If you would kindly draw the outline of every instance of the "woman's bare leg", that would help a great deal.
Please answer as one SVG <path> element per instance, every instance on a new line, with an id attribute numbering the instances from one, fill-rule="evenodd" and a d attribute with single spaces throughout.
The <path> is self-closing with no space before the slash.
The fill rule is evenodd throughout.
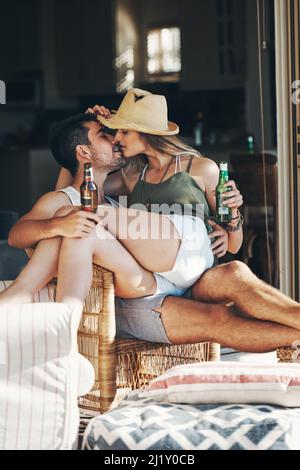
<path id="1" fill-rule="evenodd" d="M 141 297 L 153 294 L 156 289 L 156 283 L 154 275 L 140 266 L 130 253 L 110 234 L 108 239 L 106 230 L 99 226 L 87 239 L 64 239 L 61 247 L 58 271 L 57 302 L 61 302 L 78 305 L 82 306 L 92 282 L 92 261 L 114 273 L 114 279 L 116 295 L 121 297 L 132 298 Z M 101 239 L 97 238 L 101 235 Z"/>
<path id="2" fill-rule="evenodd" d="M 218 266 L 206 271 L 193 287 L 192 291 L 194 299 L 206 302 L 225 303 L 232 301 L 244 313 L 258 319 L 276 322 L 293 328 L 300 329 L 300 304 L 286 296 L 276 289 L 257 278 L 245 264 L 238 261 L 235 261 L 230 263 Z"/>
<path id="3" fill-rule="evenodd" d="M 33 301 L 34 294 L 46 285 L 57 273 L 58 262 L 58 258 L 61 245 L 61 237 L 56 237 L 54 238 L 40 241 L 37 246 L 32 256 L 25 267 L 10 287 L 9 287 L 0 294 L 0 305 L 7 304 L 12 304 L 29 303 Z"/>
<path id="4" fill-rule="evenodd" d="M 142 267 L 151 272 L 164 272 L 169 271 L 173 268 L 181 242 L 179 235 L 174 225 L 169 218 L 163 215 L 140 210 L 123 208 L 115 208 L 108 206 L 102 206 L 98 208 L 98 214 L 102 219 L 103 225 L 133 256 Z"/>

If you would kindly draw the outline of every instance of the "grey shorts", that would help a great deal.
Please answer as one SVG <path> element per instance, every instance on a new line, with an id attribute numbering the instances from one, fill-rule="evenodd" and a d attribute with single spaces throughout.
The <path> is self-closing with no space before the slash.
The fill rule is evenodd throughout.
<path id="1" fill-rule="evenodd" d="M 171 294 L 159 294 L 136 299 L 125 299 L 116 297 L 115 301 L 116 315 L 116 324 L 117 336 L 118 338 L 139 339 L 156 343 L 160 343 L 171 344 L 162 321 L 160 313 L 154 310 L 161 307 L 165 298 Z M 186 299 L 190 297 L 190 289 L 183 295 Z"/>

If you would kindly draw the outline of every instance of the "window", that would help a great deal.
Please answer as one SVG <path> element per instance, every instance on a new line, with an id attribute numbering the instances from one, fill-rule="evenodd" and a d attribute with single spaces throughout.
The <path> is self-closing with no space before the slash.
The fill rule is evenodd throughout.
<path id="1" fill-rule="evenodd" d="M 239 19 L 235 10 L 233 0 L 216 0 L 217 4 L 218 38 L 219 67 L 220 75 L 232 76 L 241 74 L 241 64 L 239 60 L 239 46 L 236 40 L 236 30 L 238 26 Z"/>
<path id="2" fill-rule="evenodd" d="M 127 91 L 134 86 L 134 50 L 133 46 L 128 46 L 126 50 L 122 54 L 116 58 L 115 62 L 115 66 L 117 74 L 117 82 L 116 91 L 119 93 L 123 93 Z"/>
<path id="3" fill-rule="evenodd" d="M 148 74 L 153 76 L 171 74 L 176 75 L 181 69 L 180 44 L 180 29 L 177 27 L 171 27 L 169 28 L 163 28 L 149 29 L 147 37 L 147 53 L 148 57 L 147 66 Z"/>

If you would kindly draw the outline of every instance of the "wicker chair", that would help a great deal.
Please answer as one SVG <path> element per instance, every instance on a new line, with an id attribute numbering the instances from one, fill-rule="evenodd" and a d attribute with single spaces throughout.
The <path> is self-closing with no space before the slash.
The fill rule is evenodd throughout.
<path id="1" fill-rule="evenodd" d="M 137 340 L 115 339 L 116 332 L 113 277 L 112 273 L 94 264 L 93 271 L 93 283 L 85 302 L 83 313 L 78 335 L 78 344 L 80 353 L 90 360 L 94 367 L 96 375 L 96 379 L 92 392 L 80 399 L 80 406 L 103 413 L 117 405 L 130 391 L 144 386 L 152 379 L 159 375 L 172 366 L 192 362 L 219 360 L 220 356 L 220 345 L 209 343 L 204 343 L 185 345 L 169 345 L 153 343 Z M 49 284 L 49 299 L 55 299 L 55 280 Z"/>
<path id="2" fill-rule="evenodd" d="M 276 352 L 277 358 L 279 363 L 285 363 L 300 362 L 298 357 L 296 361 L 294 357 L 296 353 L 296 351 L 294 348 L 288 347 L 280 347 L 282 348 L 278 348 Z"/>

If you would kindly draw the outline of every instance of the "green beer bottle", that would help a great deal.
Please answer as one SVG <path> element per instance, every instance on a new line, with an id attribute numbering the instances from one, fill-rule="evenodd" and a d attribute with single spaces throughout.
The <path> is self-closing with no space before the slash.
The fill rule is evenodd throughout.
<path id="1" fill-rule="evenodd" d="M 248 135 L 247 142 L 247 148 L 249 153 L 253 154 L 254 152 L 255 147 L 254 138 L 251 134 L 249 137 Z"/>
<path id="2" fill-rule="evenodd" d="M 227 206 L 223 204 L 224 200 L 223 198 L 223 194 L 231 190 L 231 187 L 224 187 L 225 183 L 229 181 L 228 170 L 228 164 L 225 162 L 220 162 L 220 172 L 218 184 L 216 188 L 216 223 L 229 223 L 232 219 L 232 209 Z"/>

